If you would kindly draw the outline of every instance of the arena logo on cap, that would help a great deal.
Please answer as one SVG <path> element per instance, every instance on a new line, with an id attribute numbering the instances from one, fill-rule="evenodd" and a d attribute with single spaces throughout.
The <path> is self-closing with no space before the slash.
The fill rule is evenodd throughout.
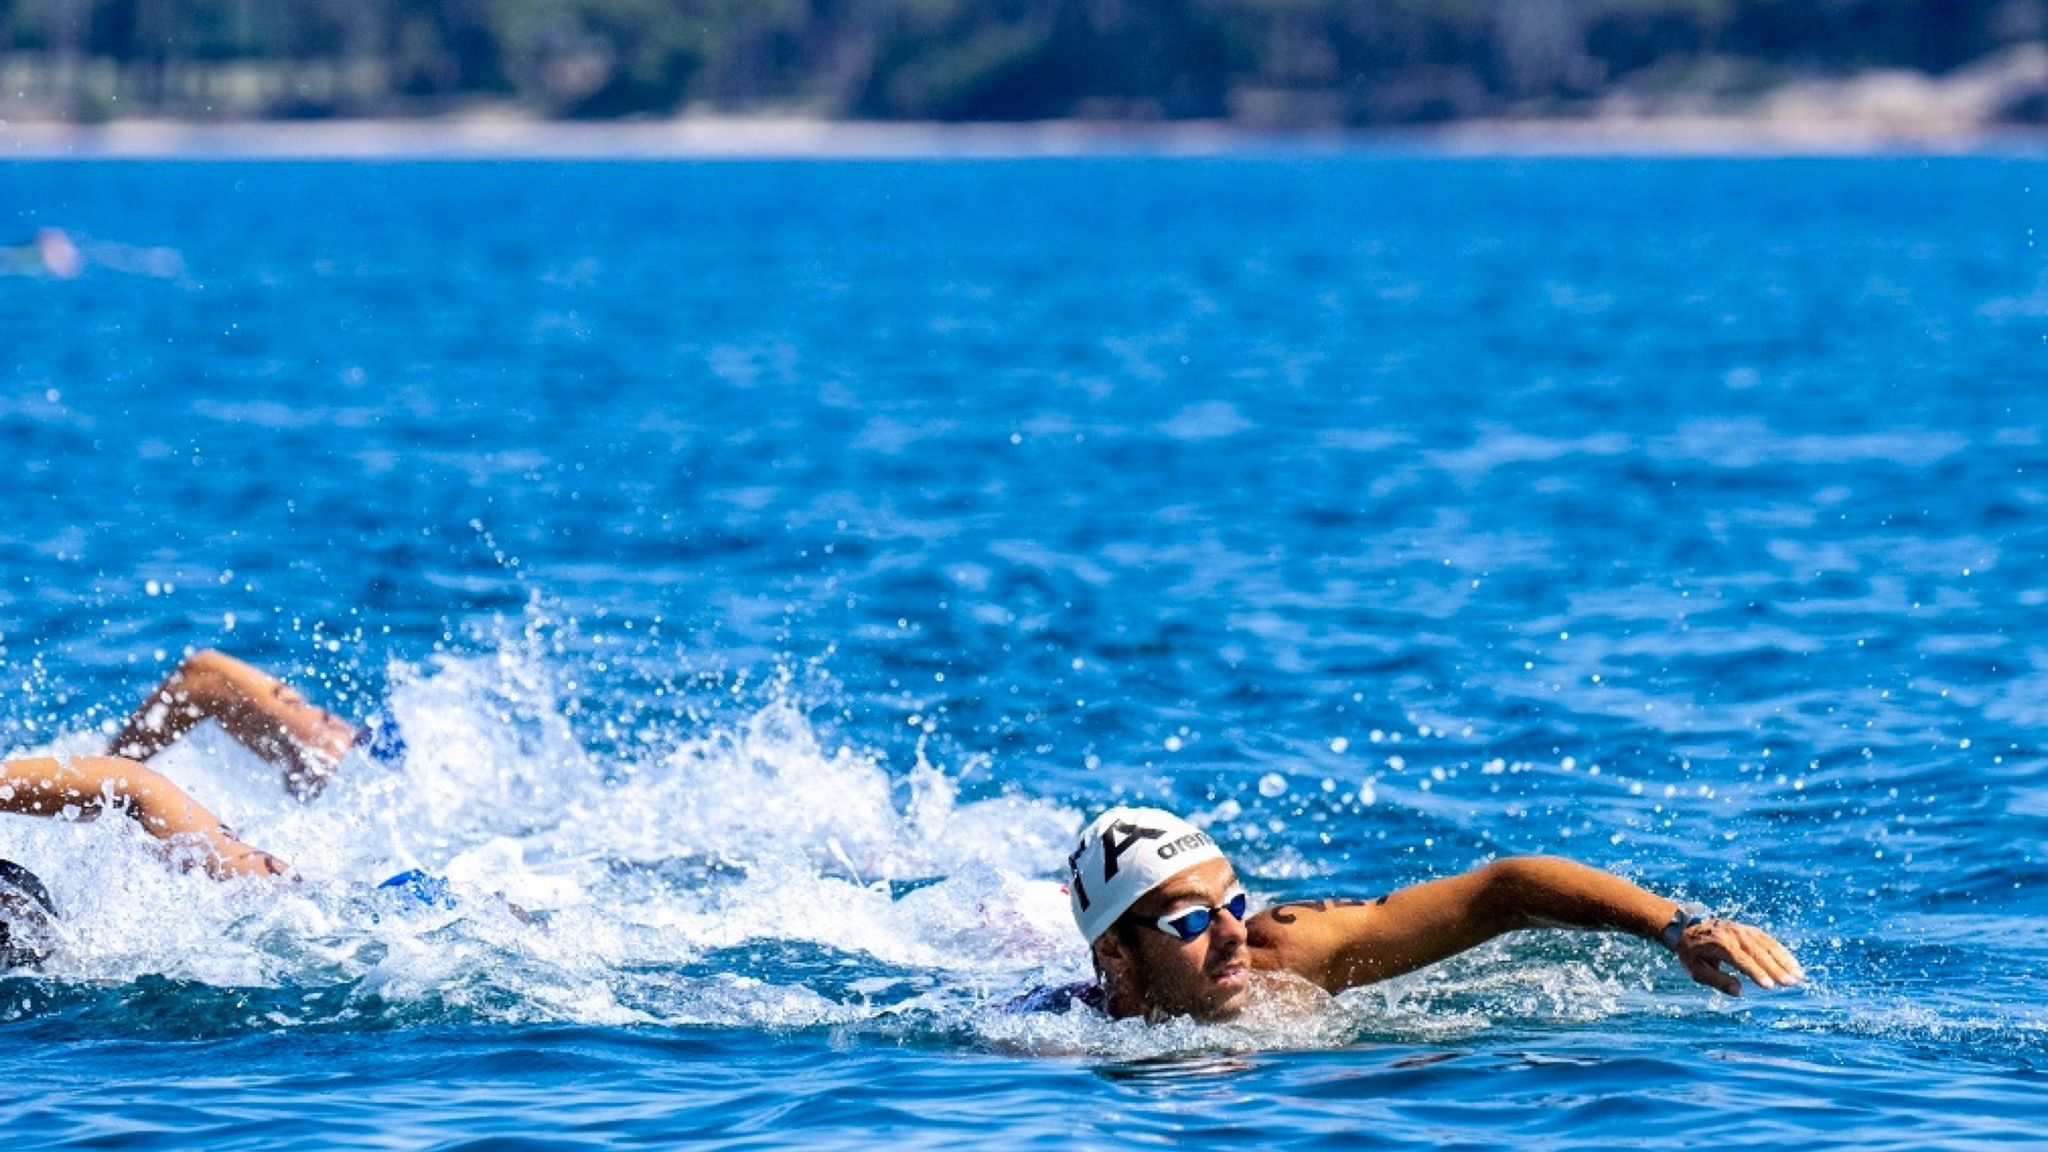
<path id="1" fill-rule="evenodd" d="M 1126 822 L 1118 822 L 1103 831 L 1101 838 L 1104 860 L 1103 883 L 1111 882 L 1119 872 L 1119 858 L 1141 840 L 1158 839 L 1166 834 L 1163 830 L 1144 827 Z M 1074 894 L 1083 910 L 1088 909 L 1090 902 L 1080 868 L 1080 860 L 1088 848 L 1085 839 L 1068 859 Z M 1187 837 L 1183 837 L 1177 844 L 1185 844 Z"/>
<path id="2" fill-rule="evenodd" d="M 1198 831 L 1184 836 L 1159 848 L 1157 855 L 1160 860 L 1169 860 L 1181 853 L 1215 843 L 1207 833 Z"/>

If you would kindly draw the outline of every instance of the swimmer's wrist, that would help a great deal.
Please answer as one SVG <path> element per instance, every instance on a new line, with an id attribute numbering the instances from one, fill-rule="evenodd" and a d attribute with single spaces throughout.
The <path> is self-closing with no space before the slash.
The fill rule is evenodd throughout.
<path id="1" fill-rule="evenodd" d="M 1706 905 L 1695 903 L 1679 903 L 1670 919 L 1660 931 L 1656 939 L 1668 950 L 1676 954 L 1682 944 L 1685 932 L 1694 925 L 1715 918 Z"/>

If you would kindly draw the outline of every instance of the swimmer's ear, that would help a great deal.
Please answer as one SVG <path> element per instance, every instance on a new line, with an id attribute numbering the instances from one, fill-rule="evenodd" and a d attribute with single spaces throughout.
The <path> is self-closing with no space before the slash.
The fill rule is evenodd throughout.
<path id="1" fill-rule="evenodd" d="M 1116 986 L 1127 982 L 1132 970 L 1132 958 L 1127 951 L 1117 931 L 1111 930 L 1103 934 L 1092 947 L 1092 957 L 1097 972 L 1105 984 Z"/>

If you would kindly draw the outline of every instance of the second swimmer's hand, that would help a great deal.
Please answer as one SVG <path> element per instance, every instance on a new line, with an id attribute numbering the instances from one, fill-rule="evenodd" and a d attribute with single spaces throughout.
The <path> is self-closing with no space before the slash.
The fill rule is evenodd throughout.
<path id="1" fill-rule="evenodd" d="M 1708 919 L 1689 925 L 1681 935 L 1676 950 L 1677 958 L 1695 981 L 1731 996 L 1741 996 L 1740 974 L 1768 991 L 1802 984 L 1805 974 L 1798 962 L 1784 946 L 1763 930 L 1728 919 Z"/>
<path id="2" fill-rule="evenodd" d="M 215 866 L 208 871 L 217 879 L 248 877 L 285 877 L 293 875 L 291 867 L 284 861 L 260 849 L 246 848 L 240 854 L 232 855 L 217 856 Z"/>
<path id="3" fill-rule="evenodd" d="M 207 873 L 217 880 L 251 877 L 293 877 L 294 873 L 289 864 L 269 853 L 241 841 L 231 829 L 221 826 L 207 837 L 204 867 Z"/>

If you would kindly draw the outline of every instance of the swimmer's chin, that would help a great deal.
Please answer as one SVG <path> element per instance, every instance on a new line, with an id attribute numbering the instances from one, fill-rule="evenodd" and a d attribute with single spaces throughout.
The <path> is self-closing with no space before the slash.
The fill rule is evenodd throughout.
<path id="1" fill-rule="evenodd" d="M 1293 973 L 1246 969 L 1219 974 L 1212 982 L 1228 994 L 1200 1018 L 1206 1022 L 1259 1024 L 1267 1021 L 1296 1019 L 1321 1013 L 1332 1001 L 1331 994 Z"/>
<path id="2" fill-rule="evenodd" d="M 1277 971 L 1260 971 L 1252 974 L 1247 992 L 1241 999 L 1241 1007 L 1237 1014 L 1239 1021 L 1263 1020 L 1290 1020 L 1320 1015 L 1328 1010 L 1334 999 L 1330 993 L 1302 977 L 1292 973 Z"/>

